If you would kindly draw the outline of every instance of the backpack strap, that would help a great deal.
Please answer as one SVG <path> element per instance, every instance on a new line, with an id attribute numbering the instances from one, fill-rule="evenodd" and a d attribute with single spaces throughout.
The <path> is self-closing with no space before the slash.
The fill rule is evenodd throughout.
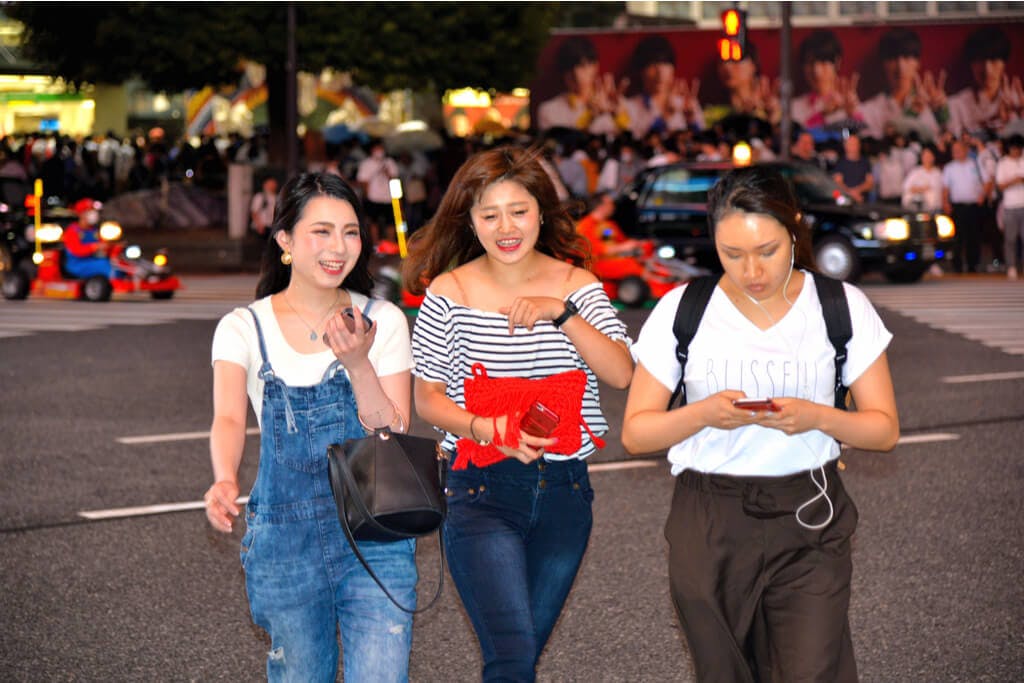
<path id="1" fill-rule="evenodd" d="M 689 346 L 698 328 L 707 306 L 720 278 L 717 274 L 691 279 L 687 284 L 677 308 L 672 330 L 677 341 L 676 355 L 680 365 L 680 380 L 670 399 L 668 406 L 670 409 L 677 397 L 681 397 L 680 405 L 686 405 L 686 400 L 684 379 Z"/>
<path id="2" fill-rule="evenodd" d="M 815 273 L 813 275 L 830 342 L 835 350 L 835 386 L 834 407 L 846 411 L 848 388 L 842 382 L 842 373 L 847 357 L 847 344 L 852 335 L 852 325 L 845 290 L 841 281 Z"/>

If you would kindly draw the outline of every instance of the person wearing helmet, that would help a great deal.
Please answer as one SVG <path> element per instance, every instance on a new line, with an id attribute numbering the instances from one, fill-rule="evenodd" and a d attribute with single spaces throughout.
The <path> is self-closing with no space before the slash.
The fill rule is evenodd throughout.
<path id="1" fill-rule="evenodd" d="M 111 278 L 112 270 L 107 249 L 107 244 L 100 239 L 99 231 L 101 203 L 90 199 L 79 199 L 72 207 L 79 218 L 64 230 L 63 239 L 66 252 L 65 269 L 72 276 L 83 279 L 99 275 Z"/>

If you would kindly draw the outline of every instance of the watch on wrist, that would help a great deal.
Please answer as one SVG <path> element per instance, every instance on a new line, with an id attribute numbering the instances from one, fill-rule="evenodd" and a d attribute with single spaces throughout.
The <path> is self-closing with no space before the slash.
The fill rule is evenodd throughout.
<path id="1" fill-rule="evenodd" d="M 565 310 L 556 318 L 552 322 L 555 327 L 559 328 L 573 316 L 577 314 L 579 311 L 576 305 L 570 300 L 565 300 Z"/>

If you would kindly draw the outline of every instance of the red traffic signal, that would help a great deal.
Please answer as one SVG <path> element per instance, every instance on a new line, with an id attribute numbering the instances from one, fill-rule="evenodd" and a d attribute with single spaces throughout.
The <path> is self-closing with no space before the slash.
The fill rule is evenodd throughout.
<path id="1" fill-rule="evenodd" d="M 729 9 L 722 12 L 721 17 L 724 35 L 718 42 L 718 48 L 719 56 L 722 61 L 740 61 L 745 57 L 746 49 L 746 12 L 738 9 Z"/>

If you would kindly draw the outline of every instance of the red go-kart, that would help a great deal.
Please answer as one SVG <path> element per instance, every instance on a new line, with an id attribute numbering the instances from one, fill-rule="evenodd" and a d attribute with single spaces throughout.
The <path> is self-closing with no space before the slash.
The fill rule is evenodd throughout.
<path id="1" fill-rule="evenodd" d="M 659 250 L 653 241 L 643 240 L 636 249 L 625 254 L 595 259 L 592 267 L 610 298 L 630 307 L 640 307 L 650 298 L 658 299 L 675 287 L 707 272 L 678 259 L 666 255 L 659 255 Z"/>
<path id="2" fill-rule="evenodd" d="M 143 258 L 139 246 L 120 244 L 121 230 L 117 224 L 108 223 L 100 227 L 101 238 L 107 243 L 107 253 L 111 266 L 111 276 L 96 275 L 83 279 L 72 276 L 63 267 L 66 252 L 58 233 L 39 236 L 41 242 L 47 242 L 47 246 L 34 253 L 35 273 L 33 278 L 25 269 L 13 270 L 7 273 L 2 282 L 2 295 L 8 299 L 24 299 L 30 294 L 55 298 L 78 299 L 97 302 L 110 300 L 113 293 L 149 292 L 153 299 L 170 299 L 181 286 L 179 278 L 172 273 L 166 252 L 158 251 L 151 260 Z M 58 230 L 58 226 L 46 226 Z"/>

